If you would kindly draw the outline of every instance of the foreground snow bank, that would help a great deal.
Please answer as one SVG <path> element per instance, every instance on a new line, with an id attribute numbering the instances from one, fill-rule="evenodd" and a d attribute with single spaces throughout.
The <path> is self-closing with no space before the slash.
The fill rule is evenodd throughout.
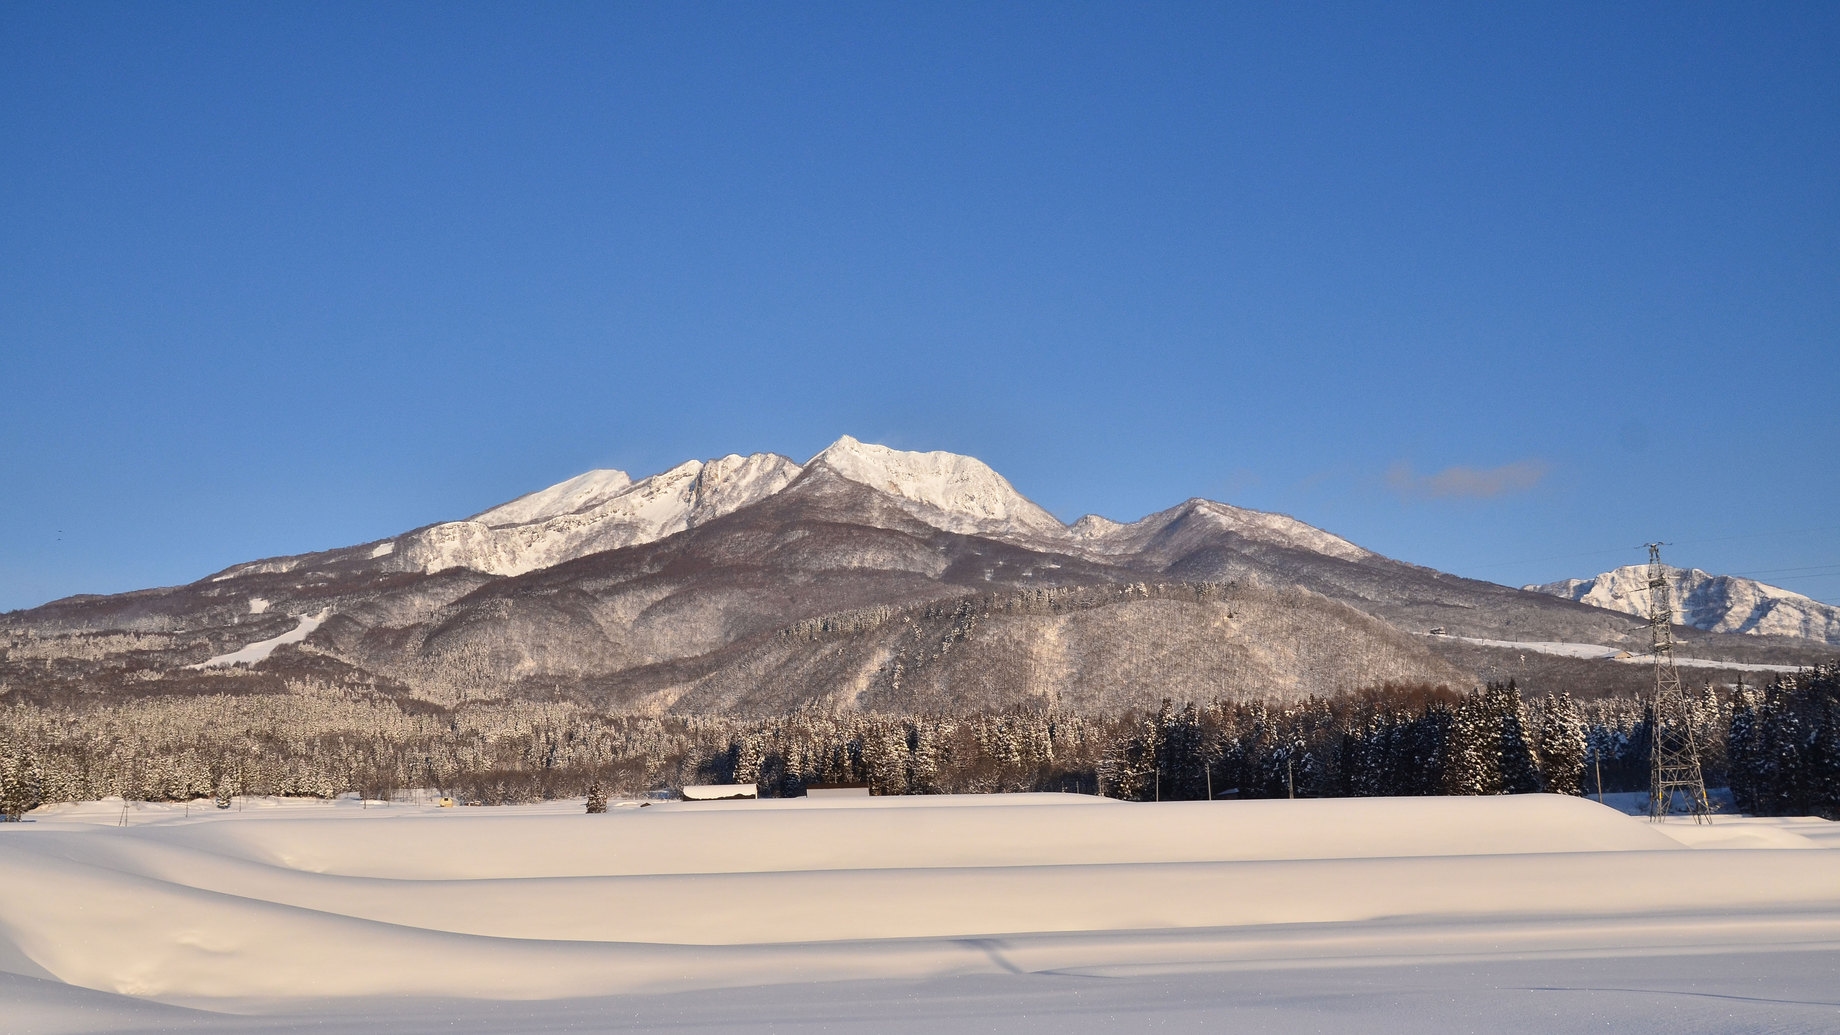
<path id="1" fill-rule="evenodd" d="M 146 830 L 137 837 L 221 856 L 321 874 L 401 880 L 457 880 L 975 867 L 1024 867 L 1660 850 L 1679 847 L 1656 830 L 1594 803 L 1556 795 L 1477 798 L 1350 799 L 1134 804 L 1081 795 L 1047 794 L 850 799 L 683 803 L 614 811 L 605 816 L 527 814 L 515 809 L 371 811 L 372 823 L 327 823 L 347 814 L 324 810 L 270 813 L 258 822 L 183 824 Z"/>
<path id="2" fill-rule="evenodd" d="M 1840 853 L 1786 824 L 1749 826 L 1770 836 L 1694 842 L 1587 800 L 1552 797 L 1127 804 L 1069 795 L 1038 796 L 666 805 L 597 815 L 548 809 L 294 808 L 134 815 L 129 826 L 102 825 L 79 809 L 0 830 L 0 971 L 86 989 L 179 1001 L 266 1002 L 382 995 L 539 999 L 820 980 L 911 980 L 945 975 L 1268 966 L 1337 960 L 1377 963 L 1514 954 L 1745 951 L 1840 944 Z"/>

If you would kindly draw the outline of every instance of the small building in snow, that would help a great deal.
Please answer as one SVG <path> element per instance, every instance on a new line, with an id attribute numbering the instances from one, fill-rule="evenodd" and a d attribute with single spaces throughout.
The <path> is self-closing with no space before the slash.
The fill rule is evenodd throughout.
<path id="1" fill-rule="evenodd" d="M 867 783 L 821 783 L 806 785 L 806 796 L 817 798 L 852 797 L 866 797 L 871 794 Z"/>
<path id="2" fill-rule="evenodd" d="M 734 785 L 687 785 L 682 788 L 683 799 L 687 801 L 703 801 L 745 799 L 754 799 L 758 797 L 757 785 L 732 784 Z"/>

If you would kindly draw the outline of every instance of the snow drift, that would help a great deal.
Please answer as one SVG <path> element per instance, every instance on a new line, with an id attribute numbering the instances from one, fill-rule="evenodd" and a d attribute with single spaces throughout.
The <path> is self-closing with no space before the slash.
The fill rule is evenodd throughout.
<path id="1" fill-rule="evenodd" d="M 1527 951 L 1617 953 L 1636 947 L 1773 947 L 1840 941 L 1840 852 L 1775 826 L 1767 848 L 1695 848 L 1658 827 L 1581 799 L 1546 796 L 1134 805 L 1068 794 L 994 797 L 690 803 L 589 815 L 555 806 L 494 810 L 309 805 L 182 817 L 177 809 L 133 811 L 119 805 L 61 807 L 0 834 L 0 971 L 108 992 L 178 1001 L 276 1001 L 388 995 L 535 999 L 788 982 L 1117 967 L 1268 965 L 1274 960 L 1389 959 Z"/>

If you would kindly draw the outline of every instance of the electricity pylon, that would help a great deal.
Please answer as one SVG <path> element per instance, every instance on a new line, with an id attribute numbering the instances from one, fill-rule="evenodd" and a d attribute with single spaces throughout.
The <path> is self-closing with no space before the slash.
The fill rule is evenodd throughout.
<path id="1" fill-rule="evenodd" d="M 1695 734 L 1691 722 L 1691 710 L 1674 662 L 1671 630 L 1674 615 L 1666 569 L 1660 560 L 1660 543 L 1649 543 L 1649 618 L 1654 675 L 1651 727 L 1651 776 L 1648 815 L 1658 822 L 1674 812 L 1677 799 L 1683 799 L 1684 810 L 1698 822 L 1710 822 L 1711 809 L 1704 783 Z"/>

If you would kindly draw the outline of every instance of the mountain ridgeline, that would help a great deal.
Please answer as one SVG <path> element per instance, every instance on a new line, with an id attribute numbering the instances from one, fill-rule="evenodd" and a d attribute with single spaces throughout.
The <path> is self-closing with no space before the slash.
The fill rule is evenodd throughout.
<path id="1" fill-rule="evenodd" d="M 186 586 L 68 599 L 0 616 L 0 688 L 22 700 L 212 693 L 285 693 L 308 682 L 438 707 L 505 698 L 570 701 L 608 710 L 656 713 L 770 715 L 800 710 L 962 713 L 1020 708 L 1113 713 L 1175 700 L 1291 699 L 1395 682 L 1462 686 L 1528 672 L 1525 652 L 1472 641 L 1593 643 L 1640 652 L 1646 625 L 1623 610 L 1458 577 L 1386 558 L 1289 517 L 1195 499 L 1128 524 L 1089 516 L 1065 525 L 973 457 L 898 451 L 845 437 L 803 464 L 769 453 L 690 462 L 636 481 L 619 471 L 593 471 L 472 516 L 358 546 L 241 564 Z M 1815 640 L 1717 633 L 1693 638 L 1700 656 L 1735 662 L 1813 663 L 1833 653 Z M 1636 666 L 1548 658 L 1543 687 L 1586 695 L 1618 689 L 1640 674 Z"/>
<path id="2" fill-rule="evenodd" d="M 1840 608 L 1752 579 L 1728 575 L 1713 575 L 1699 569 L 1666 568 L 1673 605 L 1684 624 L 1700 630 L 1810 639 L 1840 647 Z M 1646 616 L 1651 605 L 1648 566 L 1632 564 L 1588 579 L 1571 579 L 1523 588 L 1626 613 Z"/>

